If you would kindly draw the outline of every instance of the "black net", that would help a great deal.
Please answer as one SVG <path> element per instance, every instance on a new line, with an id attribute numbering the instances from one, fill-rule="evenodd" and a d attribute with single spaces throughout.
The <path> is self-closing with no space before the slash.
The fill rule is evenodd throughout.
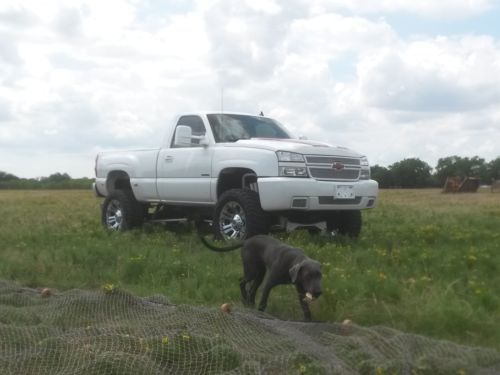
<path id="1" fill-rule="evenodd" d="M 119 290 L 110 285 L 99 291 L 74 290 L 62 292 L 24 288 L 10 282 L 0 281 L 0 370 L 2 374 L 242 374 L 452 374 L 500 374 L 500 353 L 492 349 L 467 347 L 381 327 L 364 328 L 353 324 L 292 322 L 280 320 L 252 310 L 239 309 L 228 313 L 219 309 L 170 304 L 164 295 L 140 298 Z"/>

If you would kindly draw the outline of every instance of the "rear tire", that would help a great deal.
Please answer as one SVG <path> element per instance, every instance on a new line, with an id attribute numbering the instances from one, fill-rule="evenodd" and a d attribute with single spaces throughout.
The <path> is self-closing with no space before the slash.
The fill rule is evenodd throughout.
<path id="1" fill-rule="evenodd" d="M 327 219 L 327 228 L 328 232 L 351 237 L 352 238 L 358 238 L 360 234 L 362 226 L 362 220 L 361 211 L 357 210 L 348 210 L 344 211 L 338 211 L 330 215 Z"/>
<path id="2" fill-rule="evenodd" d="M 132 192 L 128 190 L 117 190 L 107 196 L 102 205 L 101 218 L 102 223 L 105 228 L 111 231 L 126 231 L 143 224 L 145 215 L 145 206 L 136 200 Z"/>
<path id="3" fill-rule="evenodd" d="M 215 210 L 213 221 L 214 236 L 218 239 L 242 241 L 255 235 L 268 233 L 269 229 L 269 215 L 262 210 L 258 193 L 248 189 L 232 189 L 223 193 L 218 200 Z"/>

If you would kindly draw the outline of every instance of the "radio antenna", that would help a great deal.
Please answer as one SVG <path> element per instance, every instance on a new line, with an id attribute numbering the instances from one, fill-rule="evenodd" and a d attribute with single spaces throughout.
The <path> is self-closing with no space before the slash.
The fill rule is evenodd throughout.
<path id="1" fill-rule="evenodd" d="M 221 87 L 221 103 L 220 101 L 221 109 L 221 115 L 223 112 L 223 87 Z"/>

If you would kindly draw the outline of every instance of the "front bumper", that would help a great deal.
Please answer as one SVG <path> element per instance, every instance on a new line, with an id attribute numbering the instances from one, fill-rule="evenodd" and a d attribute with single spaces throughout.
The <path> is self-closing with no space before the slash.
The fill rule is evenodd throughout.
<path id="1" fill-rule="evenodd" d="M 299 210 L 310 210 L 314 211 L 337 210 L 359 210 L 375 207 L 378 194 L 378 183 L 373 180 L 363 180 L 352 182 L 326 181 L 321 181 L 310 178 L 270 177 L 257 179 L 261 205 L 264 211 Z M 338 186 L 352 186 L 354 197 L 347 199 L 342 199 L 336 198 L 336 193 Z"/>
<path id="2" fill-rule="evenodd" d="M 94 182 L 92 186 L 94 193 L 96 197 L 105 197 L 105 195 L 100 192 L 98 188 L 98 183 L 96 178 L 96 182 Z"/>

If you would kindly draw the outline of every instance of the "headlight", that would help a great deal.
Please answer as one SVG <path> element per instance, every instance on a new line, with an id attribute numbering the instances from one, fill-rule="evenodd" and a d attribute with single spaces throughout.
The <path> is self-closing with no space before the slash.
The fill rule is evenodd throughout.
<path id="1" fill-rule="evenodd" d="M 282 162 L 305 162 L 304 156 L 301 154 L 291 152 L 283 151 L 277 151 L 276 153 L 279 161 Z"/>
<path id="2" fill-rule="evenodd" d="M 308 177 L 307 170 L 305 167 L 298 167 L 280 166 L 279 169 L 279 176 L 288 177 Z"/>
<path id="3" fill-rule="evenodd" d="M 361 170 L 359 179 L 362 180 L 369 180 L 371 176 L 370 172 L 370 168 L 368 160 L 366 157 L 362 157 L 360 161 Z"/>

